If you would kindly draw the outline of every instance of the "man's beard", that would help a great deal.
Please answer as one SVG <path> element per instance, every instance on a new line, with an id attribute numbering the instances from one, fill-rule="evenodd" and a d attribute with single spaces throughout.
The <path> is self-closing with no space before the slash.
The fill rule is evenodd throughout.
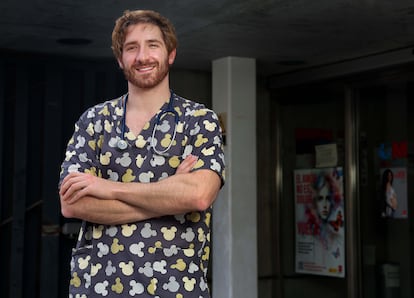
<path id="1" fill-rule="evenodd" d="M 142 64 L 142 63 L 133 65 L 129 68 L 123 71 L 126 79 L 132 84 L 137 87 L 145 89 L 152 88 L 158 85 L 167 75 L 169 71 L 169 64 L 167 58 L 164 63 L 158 64 L 159 68 L 155 68 L 156 72 L 152 72 L 149 74 L 141 75 L 137 74 L 136 68 L 142 65 L 151 65 L 151 63 Z"/>

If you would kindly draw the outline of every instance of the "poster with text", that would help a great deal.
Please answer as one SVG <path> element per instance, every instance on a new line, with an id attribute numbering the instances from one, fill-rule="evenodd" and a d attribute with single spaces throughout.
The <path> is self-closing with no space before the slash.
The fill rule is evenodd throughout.
<path id="1" fill-rule="evenodd" d="M 296 230 L 296 250 L 295 269 L 297 273 L 301 273 L 339 277 L 345 277 L 345 242 L 344 223 L 345 219 L 344 208 L 343 181 L 343 171 L 341 167 L 332 167 L 334 168 L 303 169 L 294 171 L 294 182 Z"/>
<path id="2" fill-rule="evenodd" d="M 407 169 L 404 167 L 387 167 L 380 170 L 381 175 L 380 190 L 380 197 L 379 199 L 381 211 L 381 216 L 385 218 L 408 218 L 407 193 Z"/>

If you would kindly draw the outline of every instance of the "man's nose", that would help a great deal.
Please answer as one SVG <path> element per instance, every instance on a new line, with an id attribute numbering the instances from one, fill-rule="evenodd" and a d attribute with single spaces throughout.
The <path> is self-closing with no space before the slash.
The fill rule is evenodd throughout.
<path id="1" fill-rule="evenodd" d="M 148 53 L 149 55 L 148 49 L 144 48 L 146 47 L 141 47 L 137 52 L 136 57 L 136 61 L 145 61 L 148 57 Z"/>

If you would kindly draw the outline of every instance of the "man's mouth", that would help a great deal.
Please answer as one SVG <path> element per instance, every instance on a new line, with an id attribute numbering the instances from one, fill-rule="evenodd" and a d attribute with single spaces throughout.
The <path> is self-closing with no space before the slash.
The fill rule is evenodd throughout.
<path id="1" fill-rule="evenodd" d="M 153 65 L 149 66 L 137 66 L 136 69 L 138 72 L 148 72 L 154 69 L 156 67 Z"/>

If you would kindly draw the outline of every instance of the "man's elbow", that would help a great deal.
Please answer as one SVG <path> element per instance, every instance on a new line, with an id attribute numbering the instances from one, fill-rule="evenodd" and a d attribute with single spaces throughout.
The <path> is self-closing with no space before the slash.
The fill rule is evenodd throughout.
<path id="1" fill-rule="evenodd" d="M 221 181 L 217 174 L 207 170 L 203 170 L 196 173 L 200 176 L 198 176 L 193 190 L 189 192 L 193 194 L 192 203 L 196 206 L 193 206 L 195 210 L 200 211 L 204 211 L 211 207 L 215 200 L 217 196 L 221 186 Z"/>
<path id="2" fill-rule="evenodd" d="M 218 194 L 218 189 L 217 191 L 213 190 L 208 190 L 210 191 L 200 191 L 197 196 L 195 201 L 196 203 L 195 209 L 198 211 L 204 211 L 211 207 L 215 200 Z"/>

